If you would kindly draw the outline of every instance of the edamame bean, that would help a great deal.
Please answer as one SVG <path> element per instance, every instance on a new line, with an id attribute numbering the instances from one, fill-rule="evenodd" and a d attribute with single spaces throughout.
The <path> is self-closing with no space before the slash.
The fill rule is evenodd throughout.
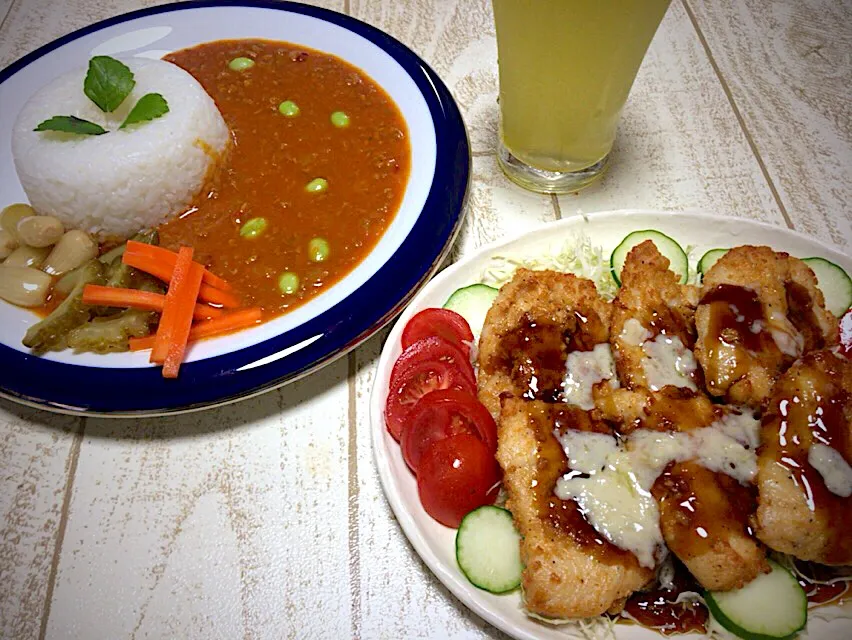
<path id="1" fill-rule="evenodd" d="M 298 291 L 300 283 L 299 277 L 295 273 L 287 271 L 281 274 L 278 281 L 279 290 L 284 294 L 291 295 Z"/>
<path id="2" fill-rule="evenodd" d="M 311 239 L 308 245 L 309 259 L 315 262 L 323 262 L 330 256 L 330 245 L 324 238 L 316 237 Z"/>
<path id="3" fill-rule="evenodd" d="M 345 112 L 341 111 L 337 111 L 332 113 L 330 118 L 333 125 L 338 128 L 344 128 L 349 126 L 350 120 L 349 116 Z"/>
<path id="4" fill-rule="evenodd" d="M 308 183 L 305 188 L 308 192 L 317 193 L 326 191 L 328 187 L 328 182 L 323 178 L 315 178 Z"/>
<path id="5" fill-rule="evenodd" d="M 265 230 L 268 224 L 266 219 L 262 217 L 256 217 L 250 219 L 243 224 L 240 230 L 240 236 L 249 239 L 253 239 L 259 237 Z"/>
<path id="6" fill-rule="evenodd" d="M 278 109 L 280 113 L 286 117 L 297 117 L 300 113 L 300 109 L 296 103 L 290 100 L 285 100 L 279 104 Z"/>
<path id="7" fill-rule="evenodd" d="M 238 71 L 243 71 L 248 69 L 254 66 L 255 64 L 254 60 L 246 57 L 238 57 L 231 60 L 228 65 L 231 70 Z"/>

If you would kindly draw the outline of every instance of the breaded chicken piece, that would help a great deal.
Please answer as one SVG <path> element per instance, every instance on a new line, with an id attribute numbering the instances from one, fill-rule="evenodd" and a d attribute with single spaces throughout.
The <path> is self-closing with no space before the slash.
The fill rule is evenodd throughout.
<path id="1" fill-rule="evenodd" d="M 696 288 L 679 284 L 679 278 L 669 269 L 670 263 L 657 249 L 652 241 L 647 240 L 632 249 L 628 254 L 621 273 L 622 285 L 613 303 L 613 314 L 610 333 L 621 384 L 627 388 L 644 387 L 657 389 L 669 384 L 694 390 L 702 386 L 701 372 L 691 353 L 695 338 L 694 315 L 698 292 Z M 670 361 L 652 355 L 661 349 L 680 354 L 676 369 L 674 358 Z"/>
<path id="2" fill-rule="evenodd" d="M 740 485 L 738 481 L 724 474 L 711 471 L 694 462 L 687 462 L 671 464 L 653 485 L 652 492 L 659 505 L 661 531 L 668 547 L 683 563 L 705 589 L 722 591 L 740 588 L 769 569 L 764 550 L 751 534 L 748 522 L 754 509 L 755 499 L 753 487 Z"/>
<path id="3" fill-rule="evenodd" d="M 695 354 L 703 369 L 708 392 L 734 403 L 745 404 L 757 408 L 769 394 L 776 379 L 797 357 L 808 350 L 836 344 L 837 338 L 837 321 L 825 308 L 823 296 L 817 287 L 815 278 L 807 265 L 785 253 L 777 253 L 767 247 L 741 246 L 729 251 L 705 274 L 700 303 L 696 311 L 697 340 Z"/>
<path id="4" fill-rule="evenodd" d="M 721 473 L 710 471 L 693 462 L 671 463 L 653 485 L 652 492 L 660 508 L 660 528 L 667 546 L 683 563 L 703 587 L 713 590 L 727 590 L 741 587 L 768 569 L 764 551 L 749 530 L 748 518 L 754 512 L 754 490 Z M 663 432 L 685 432 L 708 427 L 730 410 L 714 404 L 702 393 L 669 386 L 659 391 L 615 389 L 599 384 L 595 389 L 595 402 L 603 418 L 615 422 L 620 432 L 625 435 L 639 428 Z"/>
<path id="5" fill-rule="evenodd" d="M 794 364 L 776 383 L 762 420 L 757 479 L 758 503 L 755 520 L 757 535 L 768 547 L 804 560 L 833 565 L 852 564 L 852 496 L 843 497 L 829 489 L 821 471 L 834 470 L 852 462 L 852 362 L 828 349 L 811 352 Z M 825 453 L 842 458 L 832 461 Z"/>
<path id="6" fill-rule="evenodd" d="M 521 553 L 525 567 L 521 580 L 527 609 L 539 615 L 556 618 L 581 618 L 595 616 L 612 609 L 620 609 L 625 598 L 653 579 L 653 570 L 641 567 L 633 554 L 616 547 L 596 532 L 586 520 L 573 500 L 564 501 L 554 496 L 556 481 L 569 470 L 564 451 L 554 435 L 554 430 L 572 429 L 602 433 L 611 433 L 605 423 L 593 419 L 590 413 L 569 405 L 504 397 L 499 424 L 497 459 L 504 471 L 504 485 L 508 493 L 507 505 L 522 536 Z"/>
<path id="7" fill-rule="evenodd" d="M 607 342 L 611 308 L 599 295 L 593 282 L 587 279 L 551 271 L 533 271 L 520 268 L 512 280 L 501 288 L 486 317 L 479 344 L 479 371 L 478 380 L 479 398 L 495 418 L 499 419 L 501 394 L 554 402 L 560 400 L 567 356 L 570 351 L 590 351 L 595 345 Z"/>

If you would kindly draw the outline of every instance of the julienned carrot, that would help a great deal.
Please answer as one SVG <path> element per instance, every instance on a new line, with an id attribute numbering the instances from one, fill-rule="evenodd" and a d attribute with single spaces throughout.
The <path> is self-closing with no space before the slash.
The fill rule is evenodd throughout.
<path id="1" fill-rule="evenodd" d="M 193 310 L 197 300 L 203 276 L 203 268 L 192 260 L 193 250 L 189 247 L 181 247 L 179 251 L 157 332 L 150 360 L 163 363 L 163 378 L 176 378 L 184 355 L 192 322 Z"/>
<path id="2" fill-rule="evenodd" d="M 127 307 L 162 312 L 165 301 L 165 296 L 157 293 L 125 288 L 112 287 L 90 284 L 84 288 L 82 300 L 84 304 L 118 307 Z M 202 304 L 196 304 L 193 313 L 194 319 L 212 319 L 222 315 L 222 310 Z"/>
<path id="3" fill-rule="evenodd" d="M 173 269 L 177 258 L 177 253 L 159 246 L 149 244 L 131 240 L 127 242 L 126 251 L 152 257 L 161 261 L 167 264 Z M 229 291 L 233 288 L 228 282 L 204 268 L 204 276 L 203 281 L 213 287 L 225 291 Z"/>
<path id="4" fill-rule="evenodd" d="M 124 263 L 152 275 L 165 282 L 170 282 L 173 276 L 174 269 L 165 262 L 151 256 L 126 250 L 122 258 Z M 207 284 L 202 283 L 199 292 L 199 298 L 206 302 L 229 308 L 235 308 L 239 306 L 239 300 L 231 293 L 217 289 Z M 203 271 L 203 267 L 198 265 L 199 269 Z"/>
<path id="5" fill-rule="evenodd" d="M 200 322 L 194 325 L 189 333 L 189 343 L 200 339 L 246 328 L 260 321 L 262 311 L 258 308 L 248 308 L 227 313 L 217 318 Z M 155 335 L 146 337 L 130 339 L 130 351 L 137 351 L 152 349 L 155 343 Z"/>

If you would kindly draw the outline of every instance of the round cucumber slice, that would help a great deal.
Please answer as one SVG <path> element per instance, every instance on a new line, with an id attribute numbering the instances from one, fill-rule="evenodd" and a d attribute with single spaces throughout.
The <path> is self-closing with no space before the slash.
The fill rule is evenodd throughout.
<path id="1" fill-rule="evenodd" d="M 760 575 L 742 588 L 724 592 L 705 592 L 705 601 L 712 616 L 723 627 L 744 640 L 784 640 L 793 638 L 807 623 L 807 596 L 792 573 L 770 559 L 771 572 Z"/>
<path id="2" fill-rule="evenodd" d="M 730 250 L 728 249 L 719 248 L 715 249 L 711 249 L 704 254 L 699 261 L 697 266 L 697 270 L 702 276 L 707 273 L 712 266 L 724 255 Z"/>
<path id="3" fill-rule="evenodd" d="M 473 510 L 462 519 L 456 537 L 456 556 L 459 567 L 470 582 L 479 588 L 497 594 L 512 591 L 520 585 L 523 566 L 520 556 L 520 535 L 514 525 L 511 513 L 500 507 L 486 505 Z"/>
<path id="4" fill-rule="evenodd" d="M 446 301 L 444 308 L 454 311 L 464 317 L 468 323 L 477 341 L 481 332 L 486 315 L 498 293 L 497 289 L 484 284 L 473 284 L 456 290 Z"/>
<path id="5" fill-rule="evenodd" d="M 826 308 L 833 314 L 838 317 L 844 314 L 846 310 L 852 307 L 852 279 L 841 267 L 825 259 L 818 257 L 813 257 L 802 260 L 809 266 L 816 276 L 818 285 L 824 296 Z"/>
<path id="6" fill-rule="evenodd" d="M 656 230 L 638 230 L 627 235 L 611 254 L 610 265 L 612 275 L 617 284 L 621 285 L 620 275 L 627 256 L 631 249 L 647 240 L 651 240 L 655 245 L 658 251 L 670 261 L 670 268 L 680 279 L 680 284 L 686 284 L 688 277 L 688 257 L 680 245 L 670 237 Z"/>

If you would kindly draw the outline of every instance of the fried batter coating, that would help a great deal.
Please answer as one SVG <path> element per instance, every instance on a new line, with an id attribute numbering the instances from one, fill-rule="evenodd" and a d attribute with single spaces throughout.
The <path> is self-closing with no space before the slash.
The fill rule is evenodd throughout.
<path id="1" fill-rule="evenodd" d="M 753 488 L 742 485 L 726 475 L 708 470 L 693 462 L 671 463 L 654 484 L 652 491 L 660 510 L 660 528 L 667 546 L 683 563 L 703 587 L 715 590 L 727 590 L 740 587 L 768 569 L 764 551 L 751 534 L 747 521 L 754 508 Z M 634 390 L 612 389 L 605 385 L 597 385 L 594 391 L 596 406 L 603 418 L 617 424 L 620 432 L 625 435 L 639 428 L 663 432 L 684 432 L 708 427 L 721 418 L 728 409 L 715 405 L 703 393 L 670 386 L 654 392 L 641 387 Z"/>
<path id="2" fill-rule="evenodd" d="M 794 364 L 777 382 L 768 403 L 762 421 L 757 477 L 758 505 L 755 518 L 757 536 L 770 548 L 805 560 L 834 565 L 852 564 L 852 496 L 844 497 L 828 489 L 824 476 L 811 463 L 817 461 L 809 455 L 813 445 L 823 445 L 831 448 L 848 463 L 852 463 L 852 362 L 828 349 L 810 353 Z"/>
<path id="3" fill-rule="evenodd" d="M 700 303 L 695 314 L 698 336 L 695 354 L 704 371 L 708 393 L 729 401 L 758 408 L 769 394 L 776 379 L 799 355 L 808 350 L 834 344 L 837 340 L 837 322 L 825 308 L 823 296 L 817 287 L 815 278 L 807 265 L 785 253 L 777 253 L 767 247 L 743 246 L 730 250 L 705 274 Z"/>
<path id="4" fill-rule="evenodd" d="M 568 471 L 568 462 L 561 446 L 554 435 L 554 430 L 569 429 L 607 433 L 611 432 L 604 423 L 594 419 L 591 413 L 566 404 L 556 404 L 505 396 L 499 423 L 497 459 L 504 471 L 504 485 L 508 493 L 507 505 L 522 536 L 521 553 L 525 568 L 521 579 L 527 609 L 539 615 L 557 618 L 581 618 L 594 616 L 621 607 L 625 598 L 653 579 L 653 570 L 641 567 L 633 554 L 617 548 L 597 533 L 585 519 L 573 500 L 562 501 L 553 494 L 557 480 Z"/>
<path id="5" fill-rule="evenodd" d="M 694 310 L 697 303 L 697 288 L 679 284 L 679 278 L 669 269 L 670 261 L 659 252 L 652 241 L 648 240 L 631 249 L 627 256 L 621 275 L 622 285 L 613 303 L 613 315 L 610 333 L 621 384 L 630 389 L 638 387 L 660 388 L 666 384 L 694 389 L 702 387 L 701 373 L 688 350 L 694 345 Z M 684 372 L 666 371 L 656 374 L 646 365 L 655 363 L 642 344 L 659 336 L 666 341 L 669 349 L 676 349 L 683 353 Z"/>
<path id="6" fill-rule="evenodd" d="M 551 271 L 533 271 L 520 268 L 512 280 L 501 288 L 486 317 L 479 344 L 479 372 L 478 379 L 479 399 L 497 420 L 500 414 L 500 396 L 507 395 L 554 402 L 560 400 L 567 356 L 570 351 L 589 351 L 596 345 L 607 341 L 611 308 L 599 295 L 593 282 L 587 279 Z"/>

